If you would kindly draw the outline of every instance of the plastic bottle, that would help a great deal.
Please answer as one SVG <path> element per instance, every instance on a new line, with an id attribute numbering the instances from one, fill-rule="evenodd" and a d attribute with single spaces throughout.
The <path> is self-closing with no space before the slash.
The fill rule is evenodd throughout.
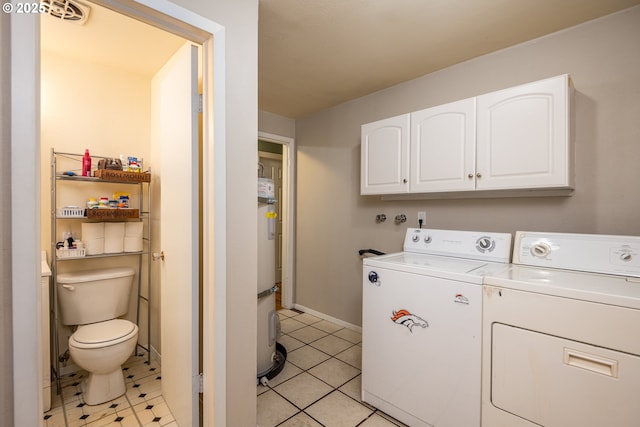
<path id="1" fill-rule="evenodd" d="M 88 148 L 87 150 L 86 148 L 84 155 L 82 159 L 82 176 L 91 176 L 91 159 Z"/>

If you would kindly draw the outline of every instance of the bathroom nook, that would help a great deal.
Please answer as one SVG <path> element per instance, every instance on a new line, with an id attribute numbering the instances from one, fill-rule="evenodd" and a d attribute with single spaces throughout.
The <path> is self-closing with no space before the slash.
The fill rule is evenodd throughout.
<path id="1" fill-rule="evenodd" d="M 84 402 L 89 405 L 97 405 L 115 399 L 126 392 L 125 383 L 121 367 L 139 346 L 149 362 L 152 355 L 148 343 L 151 329 L 150 310 L 151 235 L 149 222 L 151 214 L 150 173 L 141 171 L 142 160 L 132 156 L 101 157 L 93 155 L 87 159 L 89 150 L 85 150 L 84 154 L 56 152 L 51 150 L 51 235 L 53 294 L 50 312 L 52 328 L 52 366 L 59 394 L 61 376 L 79 368 L 89 372 L 81 386 Z"/>

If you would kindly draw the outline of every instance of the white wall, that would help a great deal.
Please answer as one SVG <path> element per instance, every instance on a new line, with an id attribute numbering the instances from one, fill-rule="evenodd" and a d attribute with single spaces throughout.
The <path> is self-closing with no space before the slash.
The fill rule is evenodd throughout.
<path id="1" fill-rule="evenodd" d="M 41 58 L 41 80 L 42 88 L 41 111 L 41 206 L 48 208 L 50 204 L 50 153 L 52 148 L 59 152 L 82 153 L 89 148 L 91 155 L 104 156 L 134 155 L 145 158 L 145 167 L 153 167 L 150 163 L 150 77 L 75 59 L 70 59 L 43 51 Z M 48 209 L 42 209 L 42 250 L 50 252 L 50 218 Z M 63 204 L 74 202 L 79 205 L 86 200 L 83 193 L 75 199 L 69 198 L 61 200 Z M 87 193 L 96 197 L 95 191 L 88 188 Z M 97 167 L 97 159 L 92 167 Z"/>
<path id="2" fill-rule="evenodd" d="M 52 259 L 51 241 L 50 200 L 51 183 L 50 174 L 51 148 L 59 152 L 82 153 L 88 148 L 92 155 L 117 157 L 121 154 L 143 157 L 145 169 L 153 166 L 150 161 L 150 110 L 151 106 L 150 89 L 151 81 L 150 77 L 80 59 L 64 57 L 54 53 L 41 52 L 41 171 L 41 249 L 47 252 L 48 260 Z M 94 185 L 61 183 L 57 187 L 57 207 L 70 206 L 84 206 L 89 197 L 111 197 L 114 191 L 132 192 L 131 207 L 137 207 L 140 199 L 137 186 L 125 185 Z M 58 272 L 120 266 L 128 266 L 137 270 L 138 257 L 118 257 L 95 260 L 64 261 L 58 263 Z M 81 221 L 75 220 L 57 221 L 57 235 L 54 241 L 61 241 L 63 231 L 73 231 L 77 239 L 81 239 Z M 139 343 L 148 344 L 146 304 L 141 303 Z M 161 353 L 159 338 L 160 319 L 157 315 L 152 321 L 152 347 Z M 71 331 L 66 327 L 59 325 L 59 355 L 65 352 Z M 136 316 L 137 289 L 134 285 L 131 292 L 130 304 L 126 318 L 135 322 Z M 59 169 L 79 169 L 80 163 L 60 161 Z M 142 268 L 143 295 L 147 295 L 146 269 Z M 156 294 L 151 300 L 154 307 L 159 307 L 159 301 Z M 97 158 L 92 166 L 97 168 Z M 157 216 L 157 209 L 151 216 Z"/>
<path id="3" fill-rule="evenodd" d="M 400 251 L 406 226 L 417 226 L 417 211 L 424 210 L 427 214 L 426 227 L 510 232 L 526 229 L 531 230 L 640 235 L 640 223 L 637 218 L 640 207 L 640 194 L 635 187 L 640 180 L 640 169 L 637 164 L 640 157 L 640 101 L 640 6 L 623 12 L 454 66 L 358 99 L 296 121 L 296 142 L 298 147 L 297 252 L 297 303 L 353 324 L 361 325 L 361 261 L 356 250 L 363 248 L 377 248 L 385 252 Z M 564 73 L 571 73 L 575 88 L 576 191 L 574 197 L 476 199 L 408 201 L 381 201 L 377 196 L 359 196 L 360 162 L 360 126 L 364 123 Z M 397 227 L 392 220 L 377 225 L 374 216 L 384 212 L 390 219 L 403 212 L 409 219 L 406 224 Z"/>
<path id="4" fill-rule="evenodd" d="M 227 367 L 224 392 L 226 400 L 226 426 L 256 426 L 256 399 L 255 386 L 257 363 L 257 346 L 256 339 L 257 227 L 255 219 L 255 193 L 257 186 L 257 178 L 255 172 L 255 156 L 246 153 L 255 153 L 257 137 L 257 42 L 258 2 L 254 0 L 212 0 L 204 2 L 200 0 L 178 0 L 174 2 L 226 27 L 225 28 L 226 52 L 226 115 L 227 215 L 227 245 L 225 253 L 215 256 L 226 256 L 226 305 L 227 309 L 226 350 Z"/>
<path id="5" fill-rule="evenodd" d="M 258 111 L 258 130 L 261 132 L 267 133 L 283 137 L 291 138 L 295 138 L 295 120 L 272 113 L 263 111 Z"/>
<path id="6" fill-rule="evenodd" d="M 10 425 L 13 418 L 13 367 L 12 352 L 12 340 L 11 251 L 11 220 L 10 209 L 5 205 L 0 210 L 0 233 L 3 237 L 0 242 L 0 346 L 3 350 L 0 354 L 0 378 L 4 378 L 0 383 L 0 412 Z M 3 40 L 10 40 L 9 14 L 1 13 L 0 18 L 0 47 L 0 193 L 5 197 L 11 193 L 11 175 L 10 114 L 11 102 L 10 92 L 11 88 L 10 73 L 10 45 Z"/>

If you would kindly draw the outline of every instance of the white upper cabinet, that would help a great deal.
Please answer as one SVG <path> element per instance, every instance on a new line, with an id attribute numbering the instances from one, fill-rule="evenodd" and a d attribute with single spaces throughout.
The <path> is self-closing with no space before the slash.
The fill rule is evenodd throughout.
<path id="1" fill-rule="evenodd" d="M 420 193 L 433 192 L 475 190 L 475 172 L 476 118 L 475 114 L 476 102 L 475 98 L 471 98 L 411 113 L 410 175 L 410 191 Z"/>
<path id="2" fill-rule="evenodd" d="M 409 131 L 410 113 L 366 124 L 361 127 L 361 194 L 390 194 L 405 193 L 409 191 L 408 177 L 409 163 Z"/>
<path id="3" fill-rule="evenodd" d="M 436 194 L 445 193 L 469 196 L 493 195 L 495 190 L 504 195 L 531 195 L 530 190 L 547 190 L 547 194 L 568 195 L 573 187 L 572 166 L 571 111 L 572 88 L 569 74 L 551 78 L 363 125 L 362 132 L 361 194 Z"/>
<path id="4" fill-rule="evenodd" d="M 477 145 L 476 188 L 480 190 L 509 189 L 566 188 L 572 186 L 570 165 L 571 148 L 570 144 L 569 125 L 570 82 L 568 74 L 483 95 L 477 97 Z"/>

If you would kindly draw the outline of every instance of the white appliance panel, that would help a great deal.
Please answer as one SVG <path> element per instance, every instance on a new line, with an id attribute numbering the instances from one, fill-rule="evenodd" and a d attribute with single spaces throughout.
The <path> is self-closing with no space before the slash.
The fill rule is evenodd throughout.
<path id="1" fill-rule="evenodd" d="M 275 294 L 272 293 L 257 299 L 257 375 L 260 377 L 268 373 L 273 366 L 273 357 L 276 351 L 275 341 L 270 338 L 273 334 L 272 330 L 273 326 L 271 319 L 275 314 Z M 275 286 L 275 240 L 270 239 L 269 218 L 270 208 L 270 204 L 259 203 L 257 216 L 258 226 L 258 266 L 257 289 L 258 294 Z"/>
<path id="2" fill-rule="evenodd" d="M 481 312 L 482 286 L 370 266 L 364 268 L 363 311 L 363 338 L 362 381 L 363 399 L 411 426 L 466 427 L 480 426 L 480 365 L 481 345 Z M 380 282 L 370 283 L 368 274 L 374 270 Z"/>
<path id="3" fill-rule="evenodd" d="M 612 426 L 636 426 L 640 419 L 640 407 L 637 403 L 637 392 L 640 381 L 640 357 L 632 355 L 495 322 L 492 329 L 491 400 L 496 407 L 542 426 L 552 427 L 569 426 L 591 427 Z"/>
<path id="4" fill-rule="evenodd" d="M 478 284 L 482 284 L 482 276 L 475 273 L 475 270 L 485 267 L 488 263 L 479 261 L 440 256 L 426 255 L 417 253 L 405 252 L 365 259 L 364 266 L 376 266 L 401 271 L 432 276 Z M 504 264 L 499 265 L 504 269 Z"/>
<path id="5" fill-rule="evenodd" d="M 601 303 L 636 309 L 640 309 L 640 278 L 615 276 L 589 273 L 584 273 L 566 270 L 548 269 L 517 265 L 513 265 L 508 269 L 494 274 L 491 278 L 491 284 L 519 290 Z"/>
<path id="6" fill-rule="evenodd" d="M 511 233 L 496 233 L 472 231 L 409 228 L 406 233 L 403 248 L 405 252 L 410 252 L 479 260 L 506 263 L 510 262 L 511 248 Z"/>
<path id="7" fill-rule="evenodd" d="M 632 236 L 597 235 L 564 233 L 545 233 L 517 231 L 516 236 L 513 263 L 548 268 L 566 269 L 579 271 L 640 277 L 640 237 Z"/>

